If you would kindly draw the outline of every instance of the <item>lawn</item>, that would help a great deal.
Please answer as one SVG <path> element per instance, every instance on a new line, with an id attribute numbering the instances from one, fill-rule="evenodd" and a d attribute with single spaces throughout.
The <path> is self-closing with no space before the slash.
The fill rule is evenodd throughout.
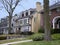
<path id="1" fill-rule="evenodd" d="M 0 44 L 12 42 L 19 41 L 26 40 L 28 39 L 22 38 L 15 38 L 15 39 L 3 40 L 0 41 Z"/>
<path id="2" fill-rule="evenodd" d="M 26 43 L 25 41 L 25 43 L 13 44 L 14 45 L 60 45 L 60 40 L 56 40 L 54 41 L 48 41 L 50 42 L 42 41 L 38 41 L 28 42 Z"/>
<path id="3" fill-rule="evenodd" d="M 60 45 L 60 33 L 58 34 L 52 34 L 52 38 L 53 40 L 49 42 L 43 41 L 35 41 L 22 43 L 14 44 L 12 45 Z M 41 36 L 45 34 L 39 33 L 41 34 L 38 33 L 36 34 L 34 34 L 30 36 L 26 39 L 16 38 L 16 39 L 4 40 L 0 41 L 0 44 L 5 43 L 11 42 L 24 40 L 31 39 L 32 39 L 37 36 Z"/>
<path id="4" fill-rule="evenodd" d="M 54 40 L 51 41 L 46 42 L 48 41 L 35 41 L 22 43 L 14 44 L 12 45 L 60 45 L 60 33 L 58 34 L 52 34 L 52 39 Z M 40 34 L 35 34 L 33 35 L 29 38 L 35 37 L 40 35 L 41 36 Z"/>

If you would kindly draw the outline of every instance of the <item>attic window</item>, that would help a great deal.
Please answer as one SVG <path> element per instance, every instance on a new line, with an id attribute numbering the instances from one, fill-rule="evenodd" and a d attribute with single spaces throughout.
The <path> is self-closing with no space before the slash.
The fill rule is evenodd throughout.
<path id="1" fill-rule="evenodd" d="M 22 17 L 24 17 L 24 14 L 22 14 Z"/>
<path id="2" fill-rule="evenodd" d="M 28 16 L 28 12 L 26 12 L 26 16 Z"/>
<path id="3" fill-rule="evenodd" d="M 35 11 L 30 11 L 30 15 L 31 14 Z"/>

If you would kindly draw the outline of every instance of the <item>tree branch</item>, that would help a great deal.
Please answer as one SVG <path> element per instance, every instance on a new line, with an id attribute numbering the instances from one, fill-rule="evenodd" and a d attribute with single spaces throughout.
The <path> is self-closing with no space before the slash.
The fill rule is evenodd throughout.
<path id="1" fill-rule="evenodd" d="M 6 4 L 5 4 L 4 0 L 2 0 L 2 3 L 6 11 L 9 13 L 8 9 L 8 5 Z"/>
<path id="2" fill-rule="evenodd" d="M 21 0 L 16 0 L 15 6 L 13 8 L 13 12 L 14 10 L 20 1 L 23 1 Z"/>

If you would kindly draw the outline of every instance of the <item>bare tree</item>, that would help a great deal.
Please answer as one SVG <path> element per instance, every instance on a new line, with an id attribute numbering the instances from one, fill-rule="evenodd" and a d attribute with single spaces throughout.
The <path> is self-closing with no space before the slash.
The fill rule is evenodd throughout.
<path id="1" fill-rule="evenodd" d="M 11 33 L 11 21 L 13 13 L 15 9 L 19 3 L 20 2 L 23 0 L 0 0 L 0 1 L 3 5 L 3 6 L 8 13 L 9 15 L 9 33 Z"/>
<path id="2" fill-rule="evenodd" d="M 49 0 L 44 0 L 44 17 L 45 29 L 45 37 L 44 37 L 46 41 L 50 41 L 51 39 L 51 30 L 50 32 L 51 28 L 50 23 L 49 11 Z"/>

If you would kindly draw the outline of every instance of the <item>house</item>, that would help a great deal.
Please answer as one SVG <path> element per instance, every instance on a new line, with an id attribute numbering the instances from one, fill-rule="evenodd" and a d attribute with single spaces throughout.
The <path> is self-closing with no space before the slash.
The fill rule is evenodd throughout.
<path id="1" fill-rule="evenodd" d="M 7 23 L 8 25 L 7 19 L 8 18 L 2 18 L 0 24 L 0 34 L 8 34 L 8 26 Z"/>
<path id="2" fill-rule="evenodd" d="M 49 13 L 50 19 L 51 28 L 56 29 L 60 29 L 60 2 L 58 2 L 54 4 L 49 7 L 50 11 Z M 44 16 L 44 11 L 41 12 L 42 14 L 41 18 L 42 16 L 41 20 L 42 24 L 41 22 L 42 25 L 40 26 L 44 27 L 44 21 L 43 14 Z"/>
<path id="3" fill-rule="evenodd" d="M 60 29 L 60 2 L 55 3 L 54 5 L 50 6 L 51 15 L 50 16 L 51 25 L 53 29 L 57 29 L 56 28 Z"/>
<path id="4" fill-rule="evenodd" d="M 43 7 L 40 2 L 38 2 L 36 3 L 36 8 L 33 9 L 33 8 L 30 8 L 30 9 L 21 12 L 19 14 L 16 14 L 12 17 L 12 20 L 11 20 L 11 27 L 12 27 L 12 30 L 11 30 L 12 33 L 20 33 L 20 32 L 26 32 L 27 30 L 28 32 L 35 32 L 35 33 L 38 32 L 38 31 L 41 27 L 44 28 L 44 10 L 43 10 Z M 53 29 L 60 29 L 60 2 L 58 2 L 52 5 L 49 8 L 50 9 L 49 16 L 50 16 L 50 24 L 51 24 L 51 26 Z M 0 21 L 1 23 L 0 23 L 0 33 L 4 32 L 4 30 L 1 29 L 2 27 L 5 27 L 3 29 L 5 29 L 5 33 L 7 33 L 8 34 L 8 26 L 10 26 L 8 25 L 8 17 L 7 20 L 3 22 L 3 24 L 2 24 L 2 21 Z M 6 23 L 4 23 L 4 22 L 6 22 Z M 5 26 L 4 24 L 6 24 Z M 4 26 L 3 26 L 4 25 Z M 7 29 L 6 28 L 7 28 Z"/>
<path id="5" fill-rule="evenodd" d="M 44 15 L 43 17 L 44 13 L 43 8 L 40 2 L 37 2 L 36 4 L 36 8 L 34 9 L 29 9 L 25 11 L 22 12 L 20 16 L 17 20 L 20 21 L 20 29 L 19 27 L 20 31 L 25 31 L 38 32 L 39 28 L 42 27 L 44 28 Z M 49 13 L 50 19 L 50 23 L 52 28 L 55 29 L 60 29 L 60 2 L 58 2 L 54 4 L 49 7 L 50 11 Z"/>
<path id="6" fill-rule="evenodd" d="M 43 9 L 39 1 L 38 3 L 37 1 L 36 5 L 36 9 L 33 9 L 31 8 L 25 11 L 22 11 L 19 15 L 18 19 L 14 20 L 17 22 L 15 23 L 16 25 L 14 30 L 17 32 L 17 31 L 20 32 L 27 32 L 25 31 L 31 32 L 29 31 L 34 32 L 38 32 L 38 31 L 40 27 L 40 20 L 41 16 L 40 11 Z"/>

